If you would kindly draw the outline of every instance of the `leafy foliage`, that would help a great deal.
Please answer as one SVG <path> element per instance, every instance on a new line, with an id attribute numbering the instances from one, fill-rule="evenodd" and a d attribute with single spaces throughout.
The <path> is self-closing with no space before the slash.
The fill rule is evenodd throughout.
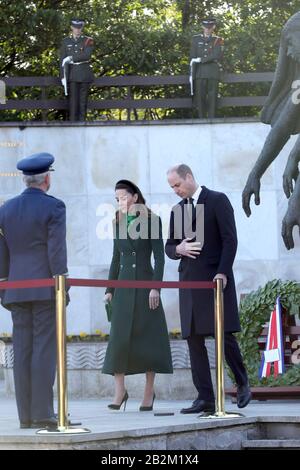
<path id="1" fill-rule="evenodd" d="M 274 307 L 277 296 L 280 296 L 282 307 L 290 314 L 294 314 L 299 313 L 300 299 L 300 285 L 292 281 L 273 280 L 269 282 L 263 287 L 249 294 L 241 301 L 240 310 L 241 332 L 237 335 L 244 360 L 249 376 L 251 386 L 273 386 L 299 384 L 300 378 L 300 367 L 297 365 L 290 367 L 285 374 L 279 376 L 275 379 L 274 377 L 259 379 L 258 374 L 261 359 L 259 351 L 258 342 L 264 324 L 269 321 L 270 314 Z"/>
<path id="2" fill-rule="evenodd" d="M 86 33 L 94 38 L 96 43 L 93 65 L 95 76 L 129 75 L 182 74 L 188 73 L 189 52 L 191 35 L 201 30 L 201 19 L 214 14 L 218 20 L 218 34 L 225 38 L 224 71 L 231 72 L 272 71 L 275 67 L 281 29 L 286 20 L 299 9 L 299 1 L 259 0 L 234 0 L 229 3 L 222 0 L 134 0 L 37 0 L 30 1 L 9 0 L 0 0 L 0 76 L 58 76 L 58 50 L 63 37 L 69 33 L 69 22 L 74 15 L 87 19 Z M 183 116 L 190 111 L 161 111 L 153 117 L 159 118 Z M 136 98 L 152 97 L 155 91 L 141 90 Z M 247 86 L 243 94 L 259 94 L 259 88 Z M 102 98 L 104 91 L 95 88 L 92 92 L 92 99 Z M 22 111 L 14 114 L 14 119 L 29 117 Z M 167 88 L 161 91 L 160 97 L 170 96 Z M 232 110 L 222 110 L 222 114 L 232 115 Z M 240 115 L 249 114 L 249 110 L 239 110 Z M 258 114 L 258 109 L 250 109 L 250 114 Z M 37 112 L 29 118 L 41 118 Z M 226 87 L 222 86 L 222 94 L 226 96 Z M 31 90 L 27 89 L 26 97 L 30 97 Z M 59 114 L 53 112 L 53 118 L 59 118 Z M 55 96 L 63 96 L 61 90 Z M 12 92 L 19 94 L 19 88 Z M 136 118 L 141 117 L 138 112 Z"/>

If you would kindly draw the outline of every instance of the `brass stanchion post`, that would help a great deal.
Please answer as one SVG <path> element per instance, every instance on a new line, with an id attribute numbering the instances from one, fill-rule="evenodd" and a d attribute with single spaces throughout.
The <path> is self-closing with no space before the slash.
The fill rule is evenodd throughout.
<path id="1" fill-rule="evenodd" d="M 56 306 L 56 326 L 57 348 L 57 382 L 58 404 L 58 424 L 57 429 L 46 429 L 37 431 L 37 434 L 77 434 L 90 432 L 90 430 L 83 428 L 77 428 L 68 426 L 68 409 L 67 386 L 67 359 L 66 336 L 66 277 L 63 275 L 57 275 L 55 278 Z"/>
<path id="2" fill-rule="evenodd" d="M 223 288 L 223 279 L 216 279 L 216 287 L 214 290 L 214 302 L 215 324 L 215 344 L 216 378 L 216 414 L 205 416 L 205 414 L 199 416 L 199 418 L 206 419 L 220 419 L 239 418 L 244 416 L 239 413 L 226 413 L 225 408 L 225 398 L 224 375 L 224 311 Z"/>
<path id="3" fill-rule="evenodd" d="M 224 380 L 224 314 L 223 291 L 223 282 L 221 279 L 217 279 L 217 288 L 214 293 L 215 297 L 215 346 L 216 368 L 216 415 L 219 416 L 224 415 L 225 411 L 225 403 Z"/>
<path id="4" fill-rule="evenodd" d="M 57 380 L 58 402 L 58 431 L 64 431 L 67 427 L 67 417 L 68 413 L 67 410 L 68 406 L 67 399 L 67 360 L 66 353 L 67 355 L 66 346 L 66 295 L 65 276 L 56 276 L 55 280 L 56 284 L 56 314 L 57 348 Z"/>

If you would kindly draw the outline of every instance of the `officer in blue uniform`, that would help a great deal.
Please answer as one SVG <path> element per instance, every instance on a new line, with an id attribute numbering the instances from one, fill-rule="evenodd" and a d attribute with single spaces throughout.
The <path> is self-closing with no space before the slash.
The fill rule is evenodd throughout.
<path id="1" fill-rule="evenodd" d="M 20 160 L 16 167 L 22 171 L 27 189 L 18 196 L 6 201 L 0 208 L 0 280 L 17 281 L 15 280 L 49 278 L 67 272 L 66 229 L 66 210 L 64 202 L 46 193 L 50 187 L 50 173 L 54 158 L 50 153 L 38 153 Z M 53 390 L 56 368 L 56 334 L 55 293 L 52 287 L 0 290 L 1 304 L 11 312 L 13 323 L 14 375 L 17 406 L 21 428 L 50 427 L 58 425 L 54 416 L 53 401 Z"/>
<path id="2" fill-rule="evenodd" d="M 191 52 L 191 60 L 193 87 L 193 105 L 196 109 L 199 118 L 215 118 L 217 108 L 218 86 L 221 74 L 221 67 L 220 63 L 222 59 L 224 42 L 222 38 L 213 34 L 216 24 L 216 18 L 210 18 L 202 21 L 203 30 L 203 34 L 197 34 L 192 37 Z"/>
<path id="3" fill-rule="evenodd" d="M 85 22 L 81 19 L 73 19 L 71 23 L 72 36 L 63 39 L 60 51 L 60 75 L 62 79 L 66 74 L 67 86 L 67 90 L 69 97 L 69 119 L 72 121 L 84 121 L 86 115 L 88 98 L 89 86 L 94 80 L 94 76 L 90 65 L 91 57 L 94 47 L 94 40 L 90 37 L 83 35 L 82 33 Z"/>

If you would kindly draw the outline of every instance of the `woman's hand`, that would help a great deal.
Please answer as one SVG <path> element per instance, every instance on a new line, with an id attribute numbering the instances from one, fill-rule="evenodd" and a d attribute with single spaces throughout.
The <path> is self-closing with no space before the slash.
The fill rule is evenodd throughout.
<path id="1" fill-rule="evenodd" d="M 153 288 L 150 292 L 149 297 L 149 305 L 150 309 L 155 309 L 159 306 L 160 298 L 160 294 L 158 290 L 154 289 Z"/>
<path id="2" fill-rule="evenodd" d="M 103 302 L 106 303 L 111 302 L 112 300 L 112 295 L 111 293 L 107 293 L 107 295 L 106 293 L 103 299 Z"/>

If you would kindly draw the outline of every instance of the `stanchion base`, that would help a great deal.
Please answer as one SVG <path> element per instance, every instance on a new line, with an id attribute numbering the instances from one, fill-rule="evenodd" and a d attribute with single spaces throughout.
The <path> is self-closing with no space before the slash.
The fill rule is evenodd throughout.
<path id="1" fill-rule="evenodd" d="M 236 413 L 238 412 L 233 413 L 221 412 L 217 412 L 213 414 L 205 413 L 203 413 L 198 416 L 199 419 L 232 419 L 244 417 L 246 416 L 241 413 Z"/>
<path id="2" fill-rule="evenodd" d="M 70 435 L 75 434 L 73 435 L 80 434 L 88 433 L 92 432 L 89 429 L 85 428 L 76 428 L 68 427 L 60 430 L 58 429 L 41 429 L 37 431 L 36 430 L 36 434 L 43 435 Z"/>

